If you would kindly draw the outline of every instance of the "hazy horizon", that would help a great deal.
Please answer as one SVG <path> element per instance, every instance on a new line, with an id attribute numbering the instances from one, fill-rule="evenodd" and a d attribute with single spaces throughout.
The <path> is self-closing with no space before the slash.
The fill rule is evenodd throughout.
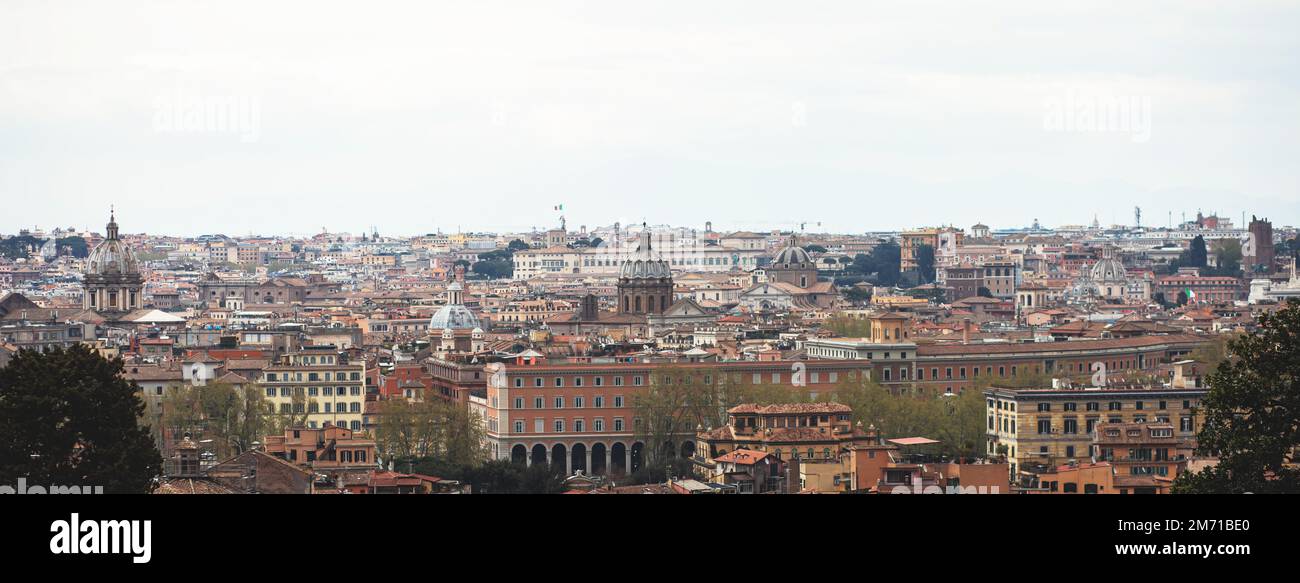
<path id="1" fill-rule="evenodd" d="M 415 2 L 212 3 L 128 2 L 7 2 L 0 6 L 0 194 L 9 204 L 0 232 L 72 226 L 102 232 L 112 203 L 124 233 L 263 235 L 339 232 L 405 235 L 464 230 L 505 232 L 555 227 L 562 213 L 571 229 L 623 222 L 756 230 L 785 229 L 846 233 L 981 222 L 995 228 L 1132 222 L 1134 205 L 1143 207 L 1143 225 L 1162 227 L 1199 211 L 1231 218 L 1269 217 L 1278 226 L 1300 224 L 1300 173 L 1292 157 L 1300 137 L 1299 3 L 1279 1 L 1225 3 L 1105 2 L 1066 7 L 1019 0 L 986 7 L 963 2 L 836 2 L 815 6 L 731 1 L 624 6 L 568 2 L 429 5 Z"/>

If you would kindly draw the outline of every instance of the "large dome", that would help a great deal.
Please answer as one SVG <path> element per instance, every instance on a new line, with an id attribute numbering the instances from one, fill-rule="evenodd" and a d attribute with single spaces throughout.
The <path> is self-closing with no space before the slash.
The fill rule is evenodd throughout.
<path id="1" fill-rule="evenodd" d="M 1127 273 L 1122 263 L 1113 257 L 1112 247 L 1108 246 L 1103 251 L 1103 258 L 1093 265 L 1090 273 L 1090 277 L 1094 282 L 1101 283 L 1121 283 L 1126 281 L 1127 277 Z"/>
<path id="2" fill-rule="evenodd" d="M 666 278 L 671 277 L 671 269 L 666 261 L 654 257 L 651 247 L 650 233 L 648 229 L 641 231 L 639 243 L 634 256 L 624 261 L 620 270 L 620 277 L 629 279 Z"/>
<path id="3" fill-rule="evenodd" d="M 480 328 L 480 322 L 473 312 L 463 305 L 457 304 L 450 304 L 442 307 L 431 317 L 429 330 L 434 331 L 445 329 L 458 330 L 471 330 Z"/>
<path id="4" fill-rule="evenodd" d="M 95 247 L 88 256 L 86 262 L 86 275 L 105 276 L 139 275 L 138 261 L 132 249 L 118 238 L 118 227 L 112 214 L 107 227 L 107 238 Z"/>

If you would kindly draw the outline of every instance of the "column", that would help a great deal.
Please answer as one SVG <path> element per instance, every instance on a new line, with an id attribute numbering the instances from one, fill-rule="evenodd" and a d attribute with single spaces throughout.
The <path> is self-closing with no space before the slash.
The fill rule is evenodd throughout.
<path id="1" fill-rule="evenodd" d="M 588 475 L 593 475 L 592 466 L 592 456 L 590 447 L 585 447 L 585 461 L 584 472 Z"/>
<path id="2" fill-rule="evenodd" d="M 604 467 L 607 476 L 612 472 L 612 447 L 608 446 L 605 449 L 605 463 Z"/>
<path id="3" fill-rule="evenodd" d="M 570 477 L 573 473 L 572 462 L 572 450 L 566 447 L 564 464 L 566 469 L 565 475 Z"/>

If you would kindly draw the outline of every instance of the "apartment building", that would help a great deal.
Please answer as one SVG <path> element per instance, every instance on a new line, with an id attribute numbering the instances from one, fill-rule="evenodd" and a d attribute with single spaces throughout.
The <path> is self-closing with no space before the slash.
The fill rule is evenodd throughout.
<path id="1" fill-rule="evenodd" d="M 323 427 L 327 424 L 361 431 L 365 397 L 365 363 L 352 363 L 333 346 L 308 346 L 280 356 L 280 361 L 264 369 L 258 382 L 272 410 L 281 415 L 305 416 L 305 427 L 309 429 Z"/>
<path id="2" fill-rule="evenodd" d="M 1177 441 L 1191 445 L 1203 419 L 1200 403 L 1207 390 L 1198 388 L 1095 388 L 1073 389 L 1044 388 L 1022 389 L 991 388 L 985 391 L 987 420 L 987 452 L 991 455 L 1004 454 L 1011 465 L 1012 475 L 1037 468 L 1054 467 L 1062 463 L 1092 456 L 1095 433 L 1101 424 L 1146 423 L 1169 424 Z"/>

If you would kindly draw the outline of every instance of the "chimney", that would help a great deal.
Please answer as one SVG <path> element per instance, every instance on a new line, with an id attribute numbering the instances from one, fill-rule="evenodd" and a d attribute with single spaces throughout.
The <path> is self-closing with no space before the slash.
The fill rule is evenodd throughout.
<path id="1" fill-rule="evenodd" d="M 970 340 L 970 332 L 972 324 L 971 320 L 968 318 L 964 318 L 962 324 L 962 344 L 969 344 Z"/>

